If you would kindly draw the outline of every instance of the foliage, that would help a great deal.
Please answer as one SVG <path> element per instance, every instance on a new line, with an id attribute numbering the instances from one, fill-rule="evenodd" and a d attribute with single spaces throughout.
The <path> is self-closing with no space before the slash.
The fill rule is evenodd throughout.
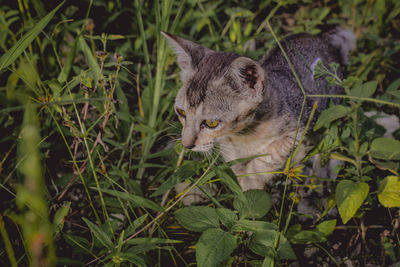
<path id="1" fill-rule="evenodd" d="M 400 145 L 398 128 L 389 137 L 378 123 L 382 112 L 399 116 L 400 98 L 399 57 L 400 1 L 240 1 L 197 1 L 89 0 L 77 2 L 19 0 L 2 2 L 0 8 L 0 200 L 1 266 L 80 266 L 84 265 L 127 266 L 228 266 L 232 265 L 257 266 L 287 265 L 296 260 L 302 265 L 316 265 L 306 250 L 317 249 L 316 259 L 327 265 L 340 264 L 347 259 L 361 265 L 372 263 L 383 266 L 399 261 L 400 182 L 399 177 Z M 301 166 L 293 162 L 290 157 L 284 169 L 278 172 L 279 182 L 267 189 L 242 192 L 235 176 L 229 168 L 237 162 L 222 162 L 215 154 L 203 156 L 183 149 L 179 141 L 180 127 L 173 110 L 174 97 L 180 85 L 179 71 L 160 30 L 181 35 L 216 50 L 235 52 L 258 59 L 284 35 L 303 32 L 318 34 L 326 23 L 351 26 L 357 37 L 357 50 L 351 55 L 344 79 L 337 75 L 338 64 L 316 66 L 315 75 L 345 89 L 344 95 L 304 95 L 305 99 L 341 99 L 340 104 L 331 104 L 308 130 L 308 134 L 322 137 L 311 148 Z M 334 160 L 339 160 L 334 177 L 321 177 L 308 171 L 311 159 L 327 166 Z M 181 200 L 195 188 L 202 190 L 208 201 L 184 208 Z M 188 189 L 178 195 L 173 189 L 180 181 L 189 184 Z M 315 207 L 312 213 L 303 212 L 302 206 L 310 198 Z"/>

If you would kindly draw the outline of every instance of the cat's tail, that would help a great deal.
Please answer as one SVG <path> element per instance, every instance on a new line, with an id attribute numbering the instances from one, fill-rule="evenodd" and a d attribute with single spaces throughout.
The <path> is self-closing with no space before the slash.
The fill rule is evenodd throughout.
<path id="1" fill-rule="evenodd" d="M 351 30 L 345 29 L 339 26 L 336 26 L 336 27 L 330 30 L 323 34 L 322 35 L 323 38 L 333 47 L 340 53 L 340 57 L 341 61 L 343 64 L 347 64 L 348 62 L 349 53 L 353 50 L 355 49 L 355 47 L 356 39 L 354 34 Z"/>

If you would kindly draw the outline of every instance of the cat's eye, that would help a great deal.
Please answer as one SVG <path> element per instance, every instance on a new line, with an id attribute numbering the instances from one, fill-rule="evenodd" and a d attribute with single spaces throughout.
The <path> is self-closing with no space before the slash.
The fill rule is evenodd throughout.
<path id="1" fill-rule="evenodd" d="M 205 120 L 204 123 L 208 128 L 216 128 L 219 124 L 220 122 L 217 120 L 211 121 L 213 120 Z"/>
<path id="2" fill-rule="evenodd" d="M 176 108 L 176 110 L 179 116 L 180 115 L 182 117 L 186 118 L 186 112 L 183 110 L 179 108 Z"/>

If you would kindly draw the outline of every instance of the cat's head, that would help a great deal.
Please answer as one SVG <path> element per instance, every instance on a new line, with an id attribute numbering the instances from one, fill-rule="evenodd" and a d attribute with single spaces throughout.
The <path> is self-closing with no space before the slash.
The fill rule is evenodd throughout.
<path id="1" fill-rule="evenodd" d="M 263 101 L 265 73 L 263 69 L 255 60 L 232 53 L 217 52 L 192 42 L 167 33 L 162 33 L 176 52 L 178 64 L 181 70 L 181 79 L 183 83 L 175 99 L 175 110 L 183 126 L 182 135 L 182 143 L 184 147 L 197 151 L 210 151 L 215 143 L 228 136 L 239 132 L 249 124 L 253 119 L 256 107 Z"/>

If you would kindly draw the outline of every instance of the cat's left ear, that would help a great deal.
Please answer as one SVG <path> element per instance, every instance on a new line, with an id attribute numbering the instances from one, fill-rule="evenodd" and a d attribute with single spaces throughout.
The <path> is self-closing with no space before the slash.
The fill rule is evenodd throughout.
<path id="1" fill-rule="evenodd" d="M 260 94 L 263 92 L 264 87 L 265 73 L 263 69 L 260 64 L 253 60 L 249 58 L 245 57 L 237 57 L 231 64 L 230 74 L 234 76 L 236 81 L 241 84 L 245 88 L 255 92 L 255 93 Z"/>

